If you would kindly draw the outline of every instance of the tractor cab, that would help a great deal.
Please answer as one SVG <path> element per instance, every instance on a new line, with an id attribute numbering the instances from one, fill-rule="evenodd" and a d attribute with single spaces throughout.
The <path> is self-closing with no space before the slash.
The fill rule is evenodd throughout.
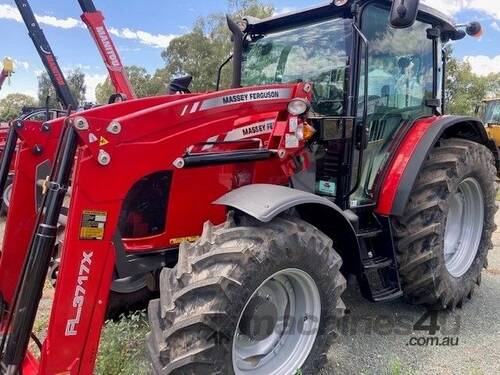
<path id="1" fill-rule="evenodd" d="M 495 99 L 487 100 L 485 102 L 484 118 L 484 124 L 490 126 L 495 125 L 500 126 L 500 98 Z"/>
<path id="2" fill-rule="evenodd" d="M 485 124 L 488 135 L 495 143 L 498 147 L 500 144 L 500 98 L 496 98 L 492 99 L 484 100 L 481 106 L 477 110 L 478 113 L 484 124 Z"/>
<path id="3" fill-rule="evenodd" d="M 416 11 L 404 27 L 391 25 L 401 4 L 394 2 L 395 14 L 390 1 L 335 1 L 330 4 L 263 20 L 247 18 L 241 26 L 242 47 L 236 42 L 234 56 L 238 56 L 233 69 L 242 71 L 233 86 L 249 86 L 279 83 L 311 82 L 313 95 L 308 118 L 317 131 L 315 146 L 311 150 L 317 163 L 316 181 L 308 183 L 308 190 L 333 199 L 343 208 L 367 205 L 376 202 L 379 176 L 388 162 L 394 149 L 394 139 L 403 135 L 415 120 L 442 114 L 444 61 L 442 50 L 443 43 L 464 37 L 466 33 L 457 29 L 446 16 L 421 4 L 418 16 Z"/>

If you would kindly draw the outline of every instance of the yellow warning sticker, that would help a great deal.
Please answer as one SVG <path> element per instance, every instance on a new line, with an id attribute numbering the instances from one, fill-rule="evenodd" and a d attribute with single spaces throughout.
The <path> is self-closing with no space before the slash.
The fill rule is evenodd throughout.
<path id="1" fill-rule="evenodd" d="M 107 218 L 107 212 L 102 211 L 90 210 L 84 210 L 82 213 L 82 217 L 80 229 L 80 239 L 85 240 L 102 240 L 104 237 L 104 233 L 105 225 Z"/>
<path id="2" fill-rule="evenodd" d="M 200 237 L 201 236 L 188 236 L 184 237 L 174 238 L 170 239 L 170 244 L 173 245 L 178 245 L 183 242 L 185 241 L 189 242 L 193 242 L 197 241 Z"/>
<path id="3" fill-rule="evenodd" d="M 99 146 L 103 146 L 108 144 L 110 142 L 107 139 L 102 136 L 101 136 L 99 140 Z"/>

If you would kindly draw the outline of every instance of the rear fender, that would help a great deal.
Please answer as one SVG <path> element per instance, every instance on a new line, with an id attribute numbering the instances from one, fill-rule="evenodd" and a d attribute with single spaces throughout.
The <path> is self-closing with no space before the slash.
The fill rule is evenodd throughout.
<path id="1" fill-rule="evenodd" d="M 262 222 L 268 222 L 280 214 L 292 208 L 296 209 L 302 219 L 313 225 L 333 240 L 335 250 L 340 254 L 344 262 L 344 267 L 355 272 L 359 263 L 359 245 L 354 226 L 348 218 L 349 213 L 344 212 L 335 204 L 326 198 L 310 193 L 279 185 L 265 184 L 252 184 L 235 189 L 216 200 L 214 204 L 222 205 L 239 210 L 253 217 Z"/>
<path id="2" fill-rule="evenodd" d="M 387 169 L 382 181 L 376 211 L 379 215 L 390 216 L 402 216 L 415 182 L 425 160 L 432 149 L 439 140 L 453 137 L 466 139 L 483 144 L 493 152 L 498 169 L 498 152 L 494 143 L 489 139 L 483 124 L 479 120 L 470 117 L 452 116 L 445 116 L 441 117 L 433 117 L 417 120 L 401 142 Z"/>

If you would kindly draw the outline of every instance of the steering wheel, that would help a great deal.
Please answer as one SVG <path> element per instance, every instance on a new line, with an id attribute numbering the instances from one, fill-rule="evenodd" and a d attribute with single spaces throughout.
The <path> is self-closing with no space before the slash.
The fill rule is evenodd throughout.
<path id="1" fill-rule="evenodd" d="M 343 91 L 339 89 L 334 85 L 331 86 L 330 91 L 330 96 L 337 99 L 321 98 L 315 86 L 313 84 L 313 98 L 312 106 L 316 112 L 327 113 L 334 113 L 340 115 L 344 102 L 344 95 Z M 315 100 L 313 99 L 318 97 L 319 99 Z"/>

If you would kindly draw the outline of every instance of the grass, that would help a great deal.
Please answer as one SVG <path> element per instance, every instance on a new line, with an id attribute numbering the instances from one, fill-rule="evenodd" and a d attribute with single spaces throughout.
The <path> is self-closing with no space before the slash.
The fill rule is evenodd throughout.
<path id="1" fill-rule="evenodd" d="M 95 373 L 101 375 L 119 375 L 124 374 L 145 375 L 151 373 L 150 365 L 146 353 L 145 340 L 145 336 L 149 329 L 145 312 L 141 311 L 132 314 L 128 316 L 123 316 L 117 321 L 107 321 L 102 333 L 96 365 Z"/>
<path id="2" fill-rule="evenodd" d="M 416 375 L 416 374 L 413 370 L 405 368 L 405 367 L 399 358 L 396 358 L 390 362 L 389 370 L 389 374 L 392 375 Z"/>

